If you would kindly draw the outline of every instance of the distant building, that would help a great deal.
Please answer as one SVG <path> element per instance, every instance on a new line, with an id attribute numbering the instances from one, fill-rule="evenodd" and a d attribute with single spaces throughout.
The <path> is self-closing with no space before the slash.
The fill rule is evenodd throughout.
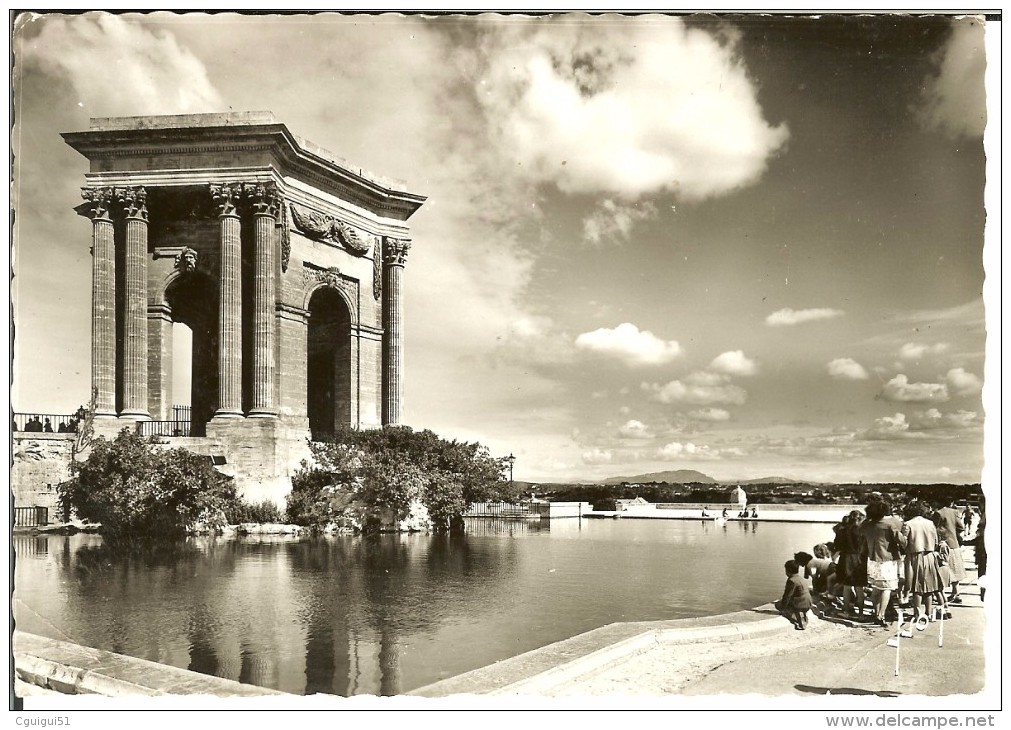
<path id="1" fill-rule="evenodd" d="M 646 500 L 638 496 L 633 499 L 615 499 L 615 511 L 624 511 L 632 507 L 639 507 L 651 504 Z"/>

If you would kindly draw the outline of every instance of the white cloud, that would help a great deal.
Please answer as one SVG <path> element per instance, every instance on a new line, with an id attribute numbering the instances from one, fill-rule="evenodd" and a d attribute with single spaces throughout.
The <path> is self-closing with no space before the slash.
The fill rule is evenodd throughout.
<path id="1" fill-rule="evenodd" d="M 641 19 L 586 18 L 575 24 L 567 19 L 517 19 L 485 37 L 481 57 L 483 64 L 475 73 L 477 94 L 501 149 L 530 180 L 555 184 L 561 191 L 573 193 L 613 193 L 630 201 L 646 193 L 666 190 L 688 200 L 712 197 L 756 181 L 764 171 L 768 158 L 784 145 L 788 136 L 785 126 L 771 127 L 763 118 L 755 89 L 740 59 L 736 38 L 724 33 L 720 39 L 704 29 L 690 29 L 678 18 L 653 16 Z"/>
<path id="2" fill-rule="evenodd" d="M 980 378 L 974 374 L 966 371 L 962 368 L 955 368 L 948 371 L 946 378 L 947 384 L 951 392 L 956 396 L 963 396 L 972 395 L 980 392 L 982 388 L 982 382 Z"/>
<path id="3" fill-rule="evenodd" d="M 937 343 L 933 345 L 928 345 L 917 343 L 906 343 L 900 348 L 899 356 L 904 359 L 911 360 L 918 360 L 926 354 L 939 354 L 947 350 L 949 346 L 947 343 Z"/>
<path id="4" fill-rule="evenodd" d="M 887 401 L 908 402 L 943 402 L 949 399 L 948 387 L 944 384 L 930 383 L 910 383 L 906 375 L 898 374 L 883 387 L 880 397 Z"/>
<path id="5" fill-rule="evenodd" d="M 675 380 L 662 386 L 655 384 L 643 384 L 643 390 L 652 393 L 652 400 L 667 404 L 682 402 L 698 405 L 707 405 L 719 403 L 740 405 L 746 402 L 747 392 L 743 389 L 734 385 L 694 385 Z"/>
<path id="6" fill-rule="evenodd" d="M 719 450 L 711 448 L 707 445 L 699 445 L 689 442 L 684 443 L 675 441 L 664 445 L 657 450 L 656 454 L 658 458 L 667 460 L 674 459 L 709 458 L 718 458 L 720 454 Z"/>
<path id="7" fill-rule="evenodd" d="M 580 349 L 615 357 L 627 363 L 637 365 L 655 365 L 670 362 L 681 354 L 681 349 L 677 341 L 664 341 L 647 331 L 641 331 L 632 323 L 623 323 L 612 329 L 604 328 L 581 334 L 575 339 L 575 346 Z"/>
<path id="8" fill-rule="evenodd" d="M 754 375 L 757 371 L 757 365 L 754 360 L 747 358 L 741 350 L 725 352 L 715 358 L 710 364 L 710 368 L 719 372 L 731 375 L 746 376 Z"/>
<path id="9" fill-rule="evenodd" d="M 920 119 L 928 129 L 937 129 L 953 137 L 982 137 L 987 118 L 984 78 L 986 62 L 984 48 L 984 24 L 981 18 L 965 18 L 953 21 L 953 30 L 941 56 L 937 75 L 928 78 L 924 86 L 923 107 L 920 111 Z"/>
<path id="10" fill-rule="evenodd" d="M 648 201 L 628 205 L 617 203 L 610 199 L 605 199 L 583 222 L 584 239 L 591 244 L 598 245 L 606 242 L 615 243 L 623 243 L 629 241 L 635 222 L 656 218 L 657 210 L 654 204 Z"/>
<path id="11" fill-rule="evenodd" d="M 887 416 L 875 419 L 873 426 L 863 434 L 864 439 L 877 440 L 885 440 L 915 438 L 923 435 L 910 432 L 910 425 L 904 413 L 897 413 L 893 416 Z"/>
<path id="12" fill-rule="evenodd" d="M 819 320 L 831 319 L 844 315 L 842 310 L 827 308 L 812 308 L 800 310 L 796 310 L 789 308 L 784 308 L 772 313 L 766 317 L 765 323 L 769 326 L 789 326 Z"/>
<path id="13" fill-rule="evenodd" d="M 647 425 L 640 421 L 634 419 L 630 419 L 625 423 L 618 427 L 618 431 L 619 435 L 626 438 L 643 439 L 651 438 L 652 436 Z"/>
<path id="14" fill-rule="evenodd" d="M 613 456 L 610 450 L 595 448 L 581 453 L 581 458 L 584 464 L 591 465 L 607 464 L 612 461 Z"/>
<path id="15" fill-rule="evenodd" d="M 729 377 L 724 374 L 712 373 L 705 371 L 695 371 L 684 378 L 685 382 L 695 385 L 707 385 L 705 386 L 719 385 L 729 381 Z"/>
<path id="16" fill-rule="evenodd" d="M 867 372 L 862 365 L 850 358 L 836 358 L 828 363 L 827 368 L 829 375 L 836 379 L 851 380 L 864 380 L 869 377 Z"/>
<path id="17" fill-rule="evenodd" d="M 981 425 L 979 414 L 974 411 L 961 410 L 948 413 L 943 413 L 934 407 L 924 412 L 918 412 L 913 414 L 910 419 L 911 427 L 916 430 L 926 430 L 945 429 L 962 430 L 977 427 Z"/>
<path id="18" fill-rule="evenodd" d="M 153 32 L 110 14 L 91 14 L 81 17 L 48 17 L 39 35 L 27 43 L 27 57 L 47 73 L 64 77 L 70 82 L 81 103 L 95 116 L 171 114 L 224 111 L 225 107 L 219 94 L 210 81 L 204 64 L 187 49 L 179 45 L 172 34 L 162 31 Z"/>
<path id="19" fill-rule="evenodd" d="M 691 411 L 687 414 L 689 418 L 703 421 L 720 422 L 730 420 L 731 414 L 727 410 L 719 408 L 704 408 Z"/>

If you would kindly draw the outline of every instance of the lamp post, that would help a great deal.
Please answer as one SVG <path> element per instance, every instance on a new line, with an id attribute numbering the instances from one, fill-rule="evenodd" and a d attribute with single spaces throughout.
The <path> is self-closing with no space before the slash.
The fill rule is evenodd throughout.
<path id="1" fill-rule="evenodd" d="M 511 452 L 508 457 L 505 458 L 509 465 L 509 482 L 511 486 L 513 482 L 513 466 L 516 458 Z"/>

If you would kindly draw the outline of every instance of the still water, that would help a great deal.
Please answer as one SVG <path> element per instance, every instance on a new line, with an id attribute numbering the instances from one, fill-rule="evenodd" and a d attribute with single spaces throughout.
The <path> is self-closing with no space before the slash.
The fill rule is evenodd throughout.
<path id="1" fill-rule="evenodd" d="M 293 540 L 197 538 L 141 555 L 110 548 L 97 536 L 16 537 L 15 616 L 21 630 L 293 693 L 398 694 L 613 622 L 679 618 L 743 610 L 778 598 L 785 578 L 781 565 L 795 553 L 832 538 L 830 525 L 730 523 L 724 527 L 697 520 L 569 520 L 543 521 L 468 520 L 465 536 L 398 535 Z"/>

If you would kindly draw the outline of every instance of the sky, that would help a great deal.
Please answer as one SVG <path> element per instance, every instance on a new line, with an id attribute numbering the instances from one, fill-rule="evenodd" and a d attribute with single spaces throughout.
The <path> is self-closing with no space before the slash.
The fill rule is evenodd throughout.
<path id="1" fill-rule="evenodd" d="M 819 481 L 979 482 L 983 465 L 984 287 L 984 28 L 980 18 L 704 16 L 205 15 L 88 13 L 22 16 L 14 36 L 13 410 L 68 413 L 87 400 L 90 360 L 90 225 L 75 213 L 87 164 L 58 134 L 87 129 L 90 117 L 270 110 L 296 134 L 429 198 L 410 220 L 413 242 L 405 273 L 404 423 L 515 455 L 515 478 L 536 481 L 592 480 L 671 469 L 695 469 L 722 481 L 778 476 Z"/>

